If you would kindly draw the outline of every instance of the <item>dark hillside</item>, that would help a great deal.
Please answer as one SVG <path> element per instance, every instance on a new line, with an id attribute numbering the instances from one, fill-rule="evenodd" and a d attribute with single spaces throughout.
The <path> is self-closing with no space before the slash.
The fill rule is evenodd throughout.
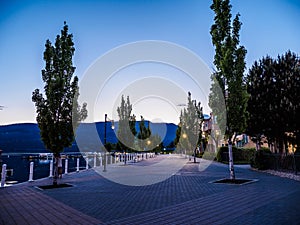
<path id="1" fill-rule="evenodd" d="M 29 123 L 25 123 L 23 124 L 14 124 L 10 125 L 0 126 L 0 149 L 5 153 L 33 153 L 48 152 L 45 148 L 40 138 L 40 132 L 37 124 Z M 96 125 L 89 123 L 82 123 L 77 131 L 78 136 L 84 139 L 89 147 L 89 149 L 93 149 L 95 139 L 99 138 L 102 142 L 104 139 L 104 122 L 97 122 L 96 124 L 97 136 L 92 137 L 91 127 L 94 127 Z M 164 137 L 163 142 L 165 146 L 169 144 L 174 140 L 176 132 L 177 127 L 178 126 L 170 123 L 167 124 L 163 123 L 149 123 L 153 134 L 157 134 Z M 116 121 L 115 126 L 115 131 L 111 129 L 109 122 L 107 125 L 107 142 L 117 143 L 117 139 L 115 133 L 118 128 L 118 124 Z M 71 148 L 64 149 L 67 152 L 74 152 L 79 151 L 75 142 Z M 137 122 L 137 131 L 139 126 L 139 122 Z"/>

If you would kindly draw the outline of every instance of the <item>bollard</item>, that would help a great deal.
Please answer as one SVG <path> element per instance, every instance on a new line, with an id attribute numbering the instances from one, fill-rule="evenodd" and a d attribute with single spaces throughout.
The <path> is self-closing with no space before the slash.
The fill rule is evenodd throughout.
<path id="1" fill-rule="evenodd" d="M 68 172 L 68 159 L 66 157 L 65 162 L 65 174 L 69 173 Z"/>
<path id="2" fill-rule="evenodd" d="M 96 167 L 96 152 L 94 155 L 94 167 Z"/>
<path id="3" fill-rule="evenodd" d="M 90 169 L 89 168 L 88 160 L 88 156 L 86 156 L 86 170 Z"/>
<path id="4" fill-rule="evenodd" d="M 5 164 L 3 164 L 2 167 L 1 182 L 1 187 L 4 187 L 6 178 L 6 169 L 7 165 Z"/>
<path id="5" fill-rule="evenodd" d="M 28 181 L 31 182 L 33 181 L 33 172 L 34 162 L 30 162 L 30 166 L 29 179 Z"/>
<path id="6" fill-rule="evenodd" d="M 53 160 L 50 160 L 50 170 L 49 177 L 53 177 Z"/>
<path id="7" fill-rule="evenodd" d="M 107 164 L 107 155 L 108 154 L 104 153 L 104 167 L 103 172 L 107 172 L 107 168 L 106 170 Z"/>
<path id="8" fill-rule="evenodd" d="M 79 158 L 77 158 L 77 167 L 76 172 L 79 172 Z"/>
<path id="9" fill-rule="evenodd" d="M 100 154 L 99 162 L 100 160 L 100 165 L 99 166 L 101 167 L 103 163 L 102 162 L 102 156 Z"/>

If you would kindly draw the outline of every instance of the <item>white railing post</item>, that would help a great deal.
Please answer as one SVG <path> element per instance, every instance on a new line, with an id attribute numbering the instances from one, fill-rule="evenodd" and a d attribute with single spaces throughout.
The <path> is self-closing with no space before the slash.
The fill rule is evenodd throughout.
<path id="1" fill-rule="evenodd" d="M 1 181 L 1 187 L 4 187 L 6 178 L 6 169 L 7 165 L 5 164 L 2 165 Z"/>
<path id="2" fill-rule="evenodd" d="M 66 157 L 65 162 L 65 174 L 69 173 L 68 172 L 68 159 Z"/>
<path id="3" fill-rule="evenodd" d="M 33 172 L 34 162 L 30 162 L 30 166 L 29 179 L 28 181 L 31 182 L 33 181 Z"/>
<path id="4" fill-rule="evenodd" d="M 89 169 L 88 158 L 88 154 L 86 157 L 86 170 Z"/>
<path id="5" fill-rule="evenodd" d="M 100 155 L 99 159 L 100 163 L 99 166 L 101 167 L 103 163 L 102 162 L 102 155 Z"/>
<path id="6" fill-rule="evenodd" d="M 104 156 L 104 164 L 103 162 L 104 165 L 103 172 L 107 172 L 107 168 L 106 170 L 107 166 L 107 160 L 108 160 L 106 152 L 105 151 L 103 158 Z"/>
<path id="7" fill-rule="evenodd" d="M 53 160 L 54 159 L 50 160 L 50 168 L 49 177 L 53 177 Z"/>
<path id="8" fill-rule="evenodd" d="M 77 167 L 76 172 L 79 172 L 79 158 L 77 158 Z"/>
<path id="9" fill-rule="evenodd" d="M 96 167 L 96 158 L 97 160 L 96 156 L 96 152 L 94 155 L 94 167 Z"/>

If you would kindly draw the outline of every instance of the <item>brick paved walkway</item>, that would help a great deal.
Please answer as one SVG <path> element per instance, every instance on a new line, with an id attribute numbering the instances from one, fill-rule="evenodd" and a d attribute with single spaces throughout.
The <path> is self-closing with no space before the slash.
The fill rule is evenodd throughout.
<path id="1" fill-rule="evenodd" d="M 50 184 L 51 180 L 47 178 L 37 181 L 0 189 L 0 224 L 295 224 L 300 224 L 300 182 L 253 171 L 248 168 L 236 166 L 236 176 L 239 178 L 258 179 L 258 181 L 247 185 L 236 185 L 216 184 L 210 182 L 229 176 L 228 166 L 214 162 L 203 171 L 199 171 L 199 164 L 191 163 L 187 162 L 184 167 L 162 182 L 155 183 L 144 186 L 132 186 L 121 184 L 108 180 L 91 169 L 77 173 L 65 175 L 61 181 L 74 185 L 73 187 L 48 190 L 41 191 L 35 188 L 36 185 Z M 138 163 L 134 170 L 153 164 L 158 164 L 165 156 L 159 157 Z M 143 179 L 152 179 L 158 176 L 157 171 L 149 168 L 149 172 L 145 174 Z M 128 174 L 122 174 L 130 179 L 141 172 L 130 171 L 131 165 L 126 167 Z M 124 166 L 114 164 L 115 168 L 108 167 L 108 171 L 120 169 L 124 171 Z M 166 177 L 166 172 L 161 173 Z"/>

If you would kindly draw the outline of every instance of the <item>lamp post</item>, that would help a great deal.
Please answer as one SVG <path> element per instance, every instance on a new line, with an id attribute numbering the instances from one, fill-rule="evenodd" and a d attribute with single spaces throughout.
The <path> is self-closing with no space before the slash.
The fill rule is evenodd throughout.
<path id="1" fill-rule="evenodd" d="M 114 129 L 114 120 L 110 120 L 107 116 L 107 114 L 105 114 L 104 130 L 104 147 L 106 146 L 107 140 L 107 122 L 111 122 L 111 128 Z M 106 169 L 107 163 L 107 155 L 105 150 L 104 157 L 104 167 L 103 172 L 105 172 L 108 170 Z"/>
<path id="2" fill-rule="evenodd" d="M 187 139 L 187 134 L 185 133 L 183 133 L 182 137 L 184 138 L 182 139 Z M 185 148 L 184 152 L 185 156 L 185 158 L 187 158 L 186 151 L 186 146 L 184 146 Z"/>

